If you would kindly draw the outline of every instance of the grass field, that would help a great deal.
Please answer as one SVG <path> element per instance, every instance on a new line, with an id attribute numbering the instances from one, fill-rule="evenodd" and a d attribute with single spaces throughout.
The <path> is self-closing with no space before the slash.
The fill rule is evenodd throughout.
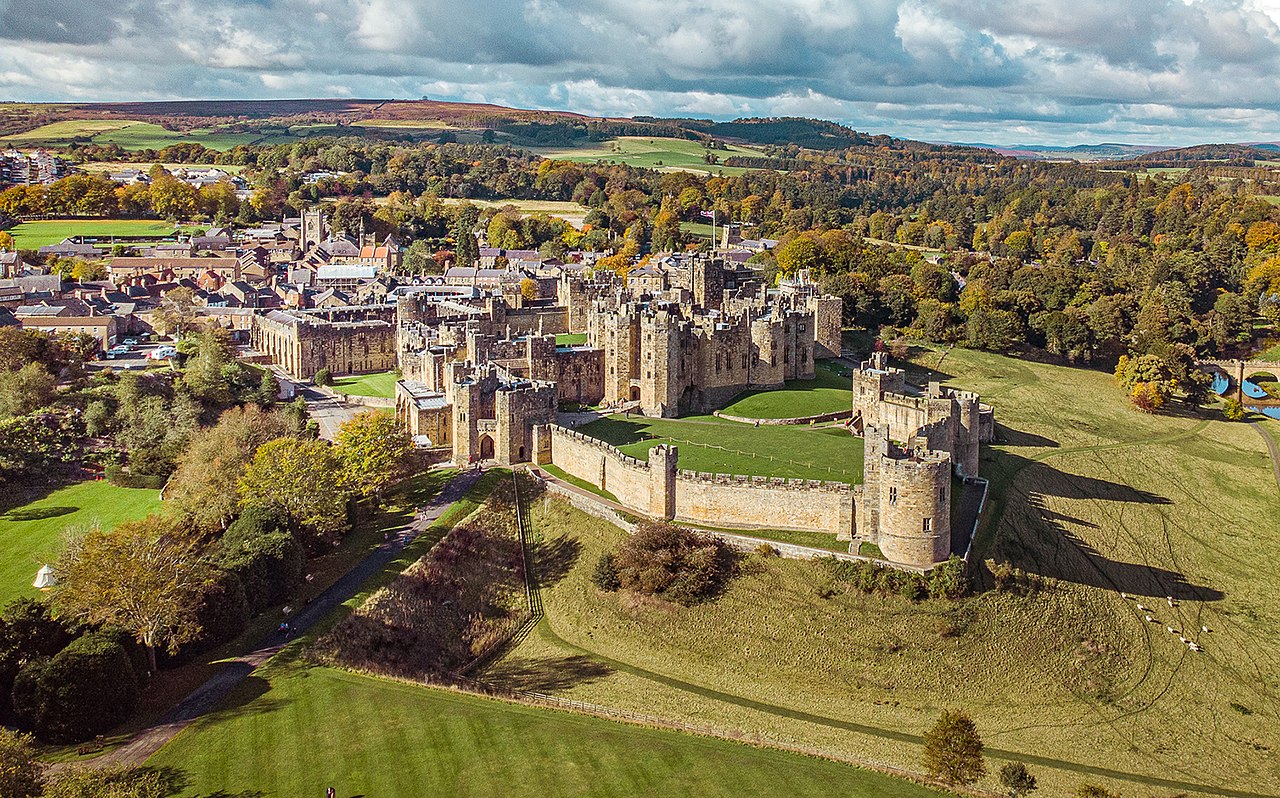
<path id="1" fill-rule="evenodd" d="M 78 164 L 78 168 L 91 173 L 105 173 L 114 172 L 126 169 L 137 169 L 145 172 L 152 167 L 153 162 L 98 161 Z M 201 164 L 161 163 L 163 167 L 170 171 L 185 169 L 195 169 L 199 170 L 213 168 L 232 174 L 238 174 L 249 168 L 245 165 L 237 164 L 222 165 Z"/>
<path id="2" fill-rule="evenodd" d="M 579 431 L 606 441 L 638 459 L 647 460 L 649 449 L 661 443 L 675 443 L 679 448 L 679 468 L 705 472 L 834 481 L 856 484 L 862 481 L 863 440 L 839 428 L 810 428 L 806 426 L 753 426 L 707 417 L 695 417 L 683 419 L 655 419 L 614 415 L 580 427 Z"/>
<path id="3" fill-rule="evenodd" d="M 975 389 L 995 407 L 999 440 L 983 451 L 982 470 L 993 482 L 975 558 L 997 557 L 1037 575 L 1041 585 L 1023 593 L 986 593 L 955 603 L 909 602 L 835 590 L 817 564 L 750 558 L 724 595 L 711 604 L 683 608 L 595 590 L 588 579 L 601 552 L 619 543 L 622 533 L 559 502 L 534 503 L 534 526 L 550 550 L 575 552 L 574 565 L 543 580 L 547 619 L 513 652 L 490 668 L 485 678 L 558 694 L 918 770 L 921 733 L 944 707 L 962 707 L 974 715 L 994 770 L 1004 759 L 1023 759 L 1040 780 L 1040 796 L 1068 796 L 1084 782 L 1108 785 L 1125 795 L 1222 794 L 1243 798 L 1280 794 L 1274 751 L 1280 748 L 1280 605 L 1272 558 L 1280 542 L 1280 497 L 1262 439 L 1249 425 L 1220 422 L 1221 414 L 1149 416 L 1133 411 L 1108 374 L 959 350 L 919 352 L 915 365 L 939 373 L 952 385 Z M 1194 654 L 1166 626 L 1205 646 Z"/>
<path id="4" fill-rule="evenodd" d="M 820 361 L 815 364 L 815 380 L 788 380 L 784 389 L 755 391 L 742 394 L 723 409 L 723 413 L 740 417 L 765 419 L 796 418 L 820 415 L 839 411 L 850 410 L 852 400 L 851 377 L 847 369 L 826 361 Z"/>
<path id="5" fill-rule="evenodd" d="M 1253 357 L 1253 359 L 1267 361 L 1280 361 L 1280 344 L 1276 344 Z"/>
<path id="6" fill-rule="evenodd" d="M 524 215 L 543 214 L 565 220 L 577 228 L 582 228 L 588 209 L 576 202 L 560 201 L 514 199 L 490 200 L 447 198 L 442 201 L 448 205 L 469 203 L 481 208 L 500 208 L 512 206 Z"/>
<path id="7" fill-rule="evenodd" d="M 85 220 L 45 220 L 24 222 L 7 231 L 14 237 L 16 245 L 23 249 L 36 249 L 42 246 L 60 243 L 70 236 L 78 236 L 127 238 L 133 236 L 156 236 L 171 235 L 174 231 L 174 226 L 168 222 L 148 220 L 129 220 L 89 219 Z"/>
<path id="8" fill-rule="evenodd" d="M 395 394 L 395 384 L 400 378 L 395 371 L 384 372 L 335 378 L 332 386 L 333 390 L 339 393 L 350 395 L 372 397 L 393 398 Z"/>
<path id="9" fill-rule="evenodd" d="M 262 137 L 257 134 L 224 132 L 210 129 L 200 129 L 182 132 L 168 130 L 156 124 L 138 121 L 89 119 L 61 121 L 42 126 L 33 130 L 0 138 L 0 143 L 16 146 L 53 146 L 64 145 L 78 139 L 87 140 L 99 144 L 117 144 L 128 150 L 159 149 L 169 145 L 184 142 L 199 143 L 213 150 L 224 151 L 239 145 L 254 143 Z"/>
<path id="10" fill-rule="evenodd" d="M 124 521 L 139 519 L 160 508 L 159 492 L 155 490 L 119 488 L 105 481 L 86 481 L 56 490 L 42 498 L 0 514 L 0 607 L 18 597 L 37 595 L 32 583 L 38 568 L 56 558 L 61 550 L 64 532 L 69 528 L 84 528 L 94 523 L 110 528 Z"/>
<path id="11" fill-rule="evenodd" d="M 713 174 L 735 175 L 745 173 L 748 169 L 706 163 L 703 158 L 706 151 L 701 142 L 672 138 L 621 137 L 601 143 L 590 142 L 584 146 L 564 149 L 537 148 L 533 151 L 548 159 L 590 163 L 602 161 L 663 170 L 699 172 Z M 750 156 L 762 156 L 760 151 L 731 144 L 727 149 L 713 151 L 722 161 L 735 155 Z"/>
<path id="12" fill-rule="evenodd" d="M 415 798 L 422 795 L 503 796 L 673 795 L 734 796 L 745 794 L 837 795 L 895 798 L 921 798 L 938 793 L 907 782 L 834 762 L 674 732 L 630 726 L 591 717 L 529 707 L 309 665 L 299 653 L 307 638 L 291 646 L 239 686 L 214 712 L 195 722 L 149 760 L 151 766 L 174 769 L 184 783 L 183 795 L 271 798 L 315 794 L 333 785 L 341 797 Z M 444 531 L 480 506 L 486 487 L 504 475 L 493 471 L 383 573 L 373 576 L 347 608 L 354 607 L 426 551 Z M 322 627 L 330 627 L 345 611 L 340 609 Z"/>
<path id="13" fill-rule="evenodd" d="M 557 346 L 566 346 L 583 345 L 587 343 L 588 337 L 586 333 L 567 333 L 556 335 L 556 342 Z"/>

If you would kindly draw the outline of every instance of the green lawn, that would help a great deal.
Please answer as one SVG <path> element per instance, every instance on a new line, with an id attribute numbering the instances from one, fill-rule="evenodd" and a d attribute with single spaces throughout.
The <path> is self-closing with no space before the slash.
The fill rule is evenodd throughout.
<path id="1" fill-rule="evenodd" d="M 723 409 L 724 413 L 740 417 L 765 419 L 794 418 L 819 415 L 852 409 L 851 376 L 847 370 L 829 361 L 818 361 L 815 366 L 815 380 L 788 380 L 783 389 L 755 391 L 744 393 Z"/>
<path id="2" fill-rule="evenodd" d="M 556 335 L 556 346 L 566 346 L 583 345 L 587 343 L 588 337 L 587 333 L 567 333 Z"/>
<path id="3" fill-rule="evenodd" d="M 155 490 L 119 488 L 104 481 L 82 482 L 54 491 L 43 498 L 0 514 L 0 606 L 18 597 L 37 595 L 32 583 L 36 572 L 42 565 L 55 559 L 61 549 L 65 531 L 69 528 L 82 529 L 96 522 L 109 529 L 122 522 L 141 518 L 160 508 L 159 492 Z"/>
<path id="4" fill-rule="evenodd" d="M 557 796 L 737 796 L 750 795 L 906 797 L 939 795 L 915 784 L 838 763 L 663 730 L 634 727 L 592 717 L 557 712 L 363 676 L 323 667 L 305 667 L 286 653 L 240 687 L 222 710 L 197 722 L 149 760 L 153 766 L 174 768 L 189 781 L 183 795 L 238 794 L 278 797 L 320 795 L 332 785 L 342 797 L 413 798 L 433 795 L 550 798 Z"/>
<path id="5" fill-rule="evenodd" d="M 395 394 L 395 384 L 401 378 L 395 371 L 384 372 L 335 378 L 332 386 L 333 390 L 339 393 L 350 395 L 372 397 L 393 398 Z"/>
<path id="6" fill-rule="evenodd" d="M 165 236 L 174 234 L 174 226 L 168 222 L 149 220 L 88 219 L 84 220 L 47 220 L 23 222 L 8 231 L 13 236 L 18 247 L 24 249 L 37 249 L 41 246 L 56 244 L 71 236 L 108 237 L 124 238 L 134 236 Z"/>
<path id="7" fill-rule="evenodd" d="M 1258 354 L 1251 359 L 1274 362 L 1276 361 L 1280 361 L 1280 343 L 1278 343 Z"/>
<path id="8" fill-rule="evenodd" d="M 744 174 L 748 169 L 706 163 L 703 159 L 706 151 L 701 142 L 682 139 L 654 137 L 620 137 L 609 141 L 584 143 L 582 147 L 562 148 L 534 148 L 535 152 L 549 159 L 589 163 L 603 161 L 639 167 L 731 175 Z M 754 157 L 763 155 L 762 151 L 731 144 L 727 149 L 712 151 L 723 161 L 735 155 Z"/>
<path id="9" fill-rule="evenodd" d="M 661 443 L 673 443 L 679 446 L 679 467 L 688 470 L 732 474 L 838 481 L 856 485 L 862 481 L 863 440 L 839 428 L 811 428 L 807 426 L 753 426 L 706 417 L 682 419 L 655 419 L 615 415 L 582 426 L 579 431 L 606 441 L 635 457 L 647 460 L 649 449 Z"/>
<path id="10" fill-rule="evenodd" d="M 87 139 L 97 144 L 117 144 L 128 150 L 159 149 L 172 144 L 187 142 L 199 143 L 213 150 L 226 151 L 239 145 L 255 143 L 261 136 L 255 133 L 226 132 L 213 129 L 199 129 L 188 131 L 172 131 L 152 123 L 128 120 L 66 120 L 45 125 L 33 130 L 0 139 L 0 144 L 12 144 L 18 146 L 47 145 L 51 146 L 64 145 L 76 139 Z"/>

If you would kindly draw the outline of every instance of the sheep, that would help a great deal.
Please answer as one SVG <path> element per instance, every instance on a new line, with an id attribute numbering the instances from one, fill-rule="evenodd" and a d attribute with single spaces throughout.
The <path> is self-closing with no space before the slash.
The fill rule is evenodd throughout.
<path id="1" fill-rule="evenodd" d="M 1128 594 L 1122 591 L 1120 594 L 1122 599 L 1129 599 L 1130 597 Z"/>
<path id="2" fill-rule="evenodd" d="M 1176 606 L 1176 602 L 1172 596 L 1167 596 L 1168 607 L 1172 608 Z"/>
<path id="3" fill-rule="evenodd" d="M 1211 631 L 1209 627 L 1205 626 L 1201 627 L 1203 633 L 1208 633 Z"/>
<path id="4" fill-rule="evenodd" d="M 1178 634 L 1178 630 L 1177 630 L 1170 626 L 1166 627 L 1168 633 L 1173 634 Z"/>
<path id="5" fill-rule="evenodd" d="M 1150 615 L 1146 615 L 1145 618 L 1146 622 L 1158 623 L 1158 622 L 1154 617 Z"/>
<path id="6" fill-rule="evenodd" d="M 1179 638 L 1181 642 L 1185 644 L 1189 644 L 1190 642 L 1185 636 L 1179 635 Z"/>
<path id="7" fill-rule="evenodd" d="M 1137 609 L 1141 611 L 1146 612 L 1150 611 L 1149 608 L 1140 603 L 1137 604 Z"/>

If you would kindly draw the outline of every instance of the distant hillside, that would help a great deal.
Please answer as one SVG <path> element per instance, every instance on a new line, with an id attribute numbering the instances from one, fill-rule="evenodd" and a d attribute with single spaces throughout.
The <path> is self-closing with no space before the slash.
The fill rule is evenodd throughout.
<path id="1" fill-rule="evenodd" d="M 960 145 L 992 150 L 1002 155 L 1029 160 L 1073 160 L 1080 161 L 1129 160 L 1168 149 L 1164 147 L 1148 145 L 1134 145 L 1115 143 L 1105 143 L 1069 146 L 1033 145 L 1014 145 L 1008 146 L 977 143 L 973 144 Z"/>
<path id="2" fill-rule="evenodd" d="M 1198 162 L 1249 162 L 1259 160 L 1275 159 L 1280 148 L 1273 144 L 1266 144 L 1254 146 L 1239 144 L 1207 144 L 1190 147 L 1167 150 L 1138 157 L 1133 159 L 1136 163 L 1182 165 L 1192 164 Z"/>
<path id="3" fill-rule="evenodd" d="M 901 146 L 904 142 L 885 135 L 875 136 L 859 132 L 840 124 L 816 119 L 792 117 L 772 118 L 745 118 L 727 122 L 717 122 L 705 119 L 637 117 L 636 121 L 671 125 L 716 138 L 727 138 L 762 145 L 794 145 L 810 149 L 827 150 L 871 146 Z"/>

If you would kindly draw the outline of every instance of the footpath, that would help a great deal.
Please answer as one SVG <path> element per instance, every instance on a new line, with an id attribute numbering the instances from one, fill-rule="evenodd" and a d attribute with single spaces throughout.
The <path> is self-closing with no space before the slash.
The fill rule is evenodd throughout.
<path id="1" fill-rule="evenodd" d="M 293 633 L 285 639 L 275 630 L 263 636 L 249 652 L 228 660 L 222 669 L 183 699 L 151 726 L 141 731 L 128 742 L 98 757 L 74 763 L 95 768 L 116 765 L 139 766 L 192 722 L 210 711 L 240 683 L 285 647 L 291 639 L 308 631 L 318 622 L 357 593 L 367 580 L 382 570 L 398 556 L 403 549 L 429 527 L 476 482 L 482 471 L 470 470 L 456 476 L 397 534 L 379 546 L 312 601 L 301 608 L 289 619 Z M 69 767 L 72 763 L 58 763 L 48 769 L 53 772 Z"/>

